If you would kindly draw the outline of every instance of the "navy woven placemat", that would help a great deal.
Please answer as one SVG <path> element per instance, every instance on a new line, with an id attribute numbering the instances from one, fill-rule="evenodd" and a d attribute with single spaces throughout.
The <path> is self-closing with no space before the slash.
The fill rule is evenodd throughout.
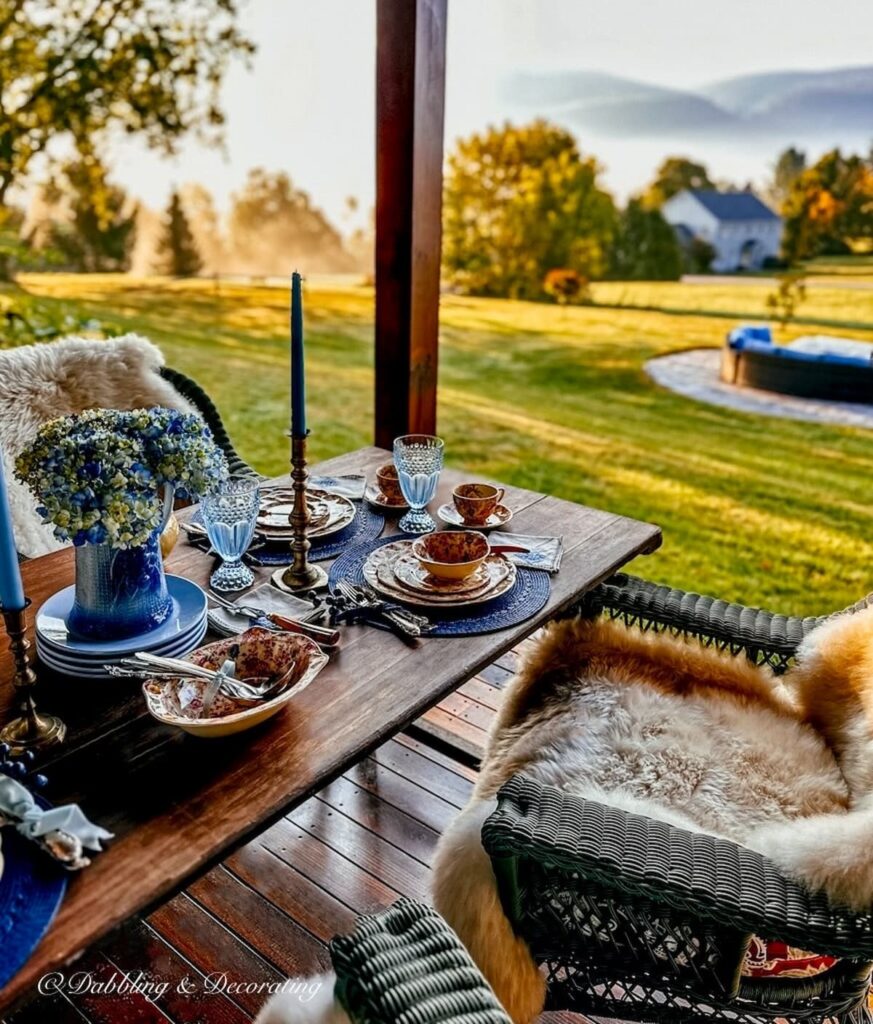
<path id="1" fill-rule="evenodd" d="M 334 558 L 351 546 L 372 541 L 379 537 L 384 529 L 385 517 L 370 507 L 366 501 L 354 501 L 357 510 L 354 520 L 342 530 L 325 538 L 313 541 L 309 554 L 310 561 L 321 561 Z M 245 557 L 245 561 L 252 565 L 269 566 L 291 565 L 292 559 L 289 540 L 279 544 L 262 544 L 249 551 Z M 192 516 L 192 522 L 203 523 L 198 509 Z"/>
<path id="2" fill-rule="evenodd" d="M 492 601 L 467 609 L 450 609 L 440 610 L 415 608 L 430 617 L 435 626 L 428 636 L 441 637 L 453 637 L 470 636 L 493 632 L 524 622 L 543 608 L 550 595 L 550 580 L 547 572 L 518 567 L 516 583 L 510 591 Z M 393 536 L 354 547 L 340 555 L 331 567 L 329 575 L 329 587 L 333 593 L 339 580 L 347 579 L 357 584 L 364 583 L 363 566 L 369 554 L 379 547 L 404 538 Z"/>
<path id="3" fill-rule="evenodd" d="M 13 828 L 3 828 L 2 849 L 4 864 L 3 872 L 0 878 L 0 990 L 25 963 L 39 943 L 56 915 L 66 890 L 67 876 L 64 870 L 31 842 L 18 835 Z"/>
<path id="4" fill-rule="evenodd" d="M 309 554 L 309 559 L 314 562 L 327 560 L 336 557 L 351 546 L 373 541 L 381 535 L 385 524 L 385 517 L 371 508 L 365 501 L 354 501 L 357 508 L 354 520 L 345 528 L 320 540 L 313 540 Z M 250 562 L 266 566 L 278 566 L 291 564 L 292 558 L 288 542 L 282 545 L 271 545 L 267 544 L 250 553 Z"/>

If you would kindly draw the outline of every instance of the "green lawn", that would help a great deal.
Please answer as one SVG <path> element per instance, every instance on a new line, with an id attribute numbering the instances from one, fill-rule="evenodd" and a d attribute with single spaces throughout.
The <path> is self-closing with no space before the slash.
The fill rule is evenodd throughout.
<path id="1" fill-rule="evenodd" d="M 814 613 L 844 605 L 869 590 L 873 559 L 871 433 L 756 417 L 708 407 L 661 390 L 646 377 L 641 366 L 650 357 L 682 347 L 719 345 L 731 322 L 711 316 L 589 308 L 562 309 L 544 305 L 446 296 L 442 308 L 440 426 L 451 464 L 661 524 L 666 538 L 661 552 L 636 564 L 637 571 L 670 583 L 791 612 Z M 163 348 L 169 363 L 194 376 L 215 398 L 243 455 L 267 473 L 285 470 L 288 382 L 287 293 L 279 288 L 182 283 L 48 275 L 23 279 L 31 292 L 76 303 L 82 311 L 151 337 Z M 373 292 L 366 288 L 311 285 L 306 294 L 310 415 L 314 456 L 327 456 L 371 441 Z M 844 320 L 873 322 L 872 296 L 847 291 L 842 294 Z M 600 285 L 604 288 L 693 289 L 691 296 L 715 309 L 729 297 L 699 286 Z M 873 330 L 855 336 L 873 340 Z"/>
<path id="2" fill-rule="evenodd" d="M 770 282 L 752 277 L 737 283 L 721 283 L 717 279 L 704 285 L 683 282 L 601 282 L 591 285 L 595 302 L 619 306 L 665 310 L 676 314 L 701 312 L 733 318 L 767 318 L 766 299 L 774 290 Z M 865 278 L 848 275 L 840 278 L 817 277 L 808 285 L 806 298 L 797 307 L 797 322 L 809 325 L 850 325 L 856 328 L 873 330 L 873 287 L 858 287 L 871 283 Z"/>

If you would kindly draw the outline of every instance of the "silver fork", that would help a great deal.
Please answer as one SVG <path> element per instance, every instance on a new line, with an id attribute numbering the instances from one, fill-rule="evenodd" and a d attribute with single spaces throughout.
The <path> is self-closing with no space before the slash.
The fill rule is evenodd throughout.
<path id="1" fill-rule="evenodd" d="M 420 627 L 423 632 L 429 629 L 433 623 L 426 616 L 416 613 L 405 607 L 397 610 L 397 613 Z M 384 603 L 385 599 L 368 583 L 364 583 L 359 585 L 352 585 L 352 587 L 362 600 L 368 600 L 376 602 Z"/>
<path id="2" fill-rule="evenodd" d="M 402 612 L 384 609 L 385 602 L 381 600 L 373 600 L 369 596 L 361 594 L 353 585 L 344 580 L 340 580 L 336 587 L 344 597 L 357 606 L 376 610 L 408 636 L 419 637 L 422 632 L 421 627 L 409 619 Z"/>

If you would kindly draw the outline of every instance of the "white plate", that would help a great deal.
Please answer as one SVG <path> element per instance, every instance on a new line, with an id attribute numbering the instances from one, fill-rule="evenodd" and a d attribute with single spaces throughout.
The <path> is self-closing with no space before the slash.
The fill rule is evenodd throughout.
<path id="1" fill-rule="evenodd" d="M 513 512 L 504 505 L 499 505 L 484 523 L 478 524 L 468 522 L 462 518 L 456 507 L 451 503 L 446 503 L 439 507 L 437 515 L 445 523 L 460 528 L 484 531 L 488 531 L 498 527 L 504 526 L 510 522 L 513 517 Z"/>

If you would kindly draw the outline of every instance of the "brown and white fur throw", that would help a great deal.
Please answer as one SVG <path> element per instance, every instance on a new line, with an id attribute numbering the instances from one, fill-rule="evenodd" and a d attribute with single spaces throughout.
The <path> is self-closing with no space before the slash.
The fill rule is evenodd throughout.
<path id="1" fill-rule="evenodd" d="M 31 345 L 0 352 L 0 453 L 7 482 L 18 551 L 31 558 L 62 547 L 35 513 L 35 498 L 28 489 L 12 477 L 12 465 L 15 458 L 32 440 L 41 425 L 54 418 L 94 408 L 133 409 L 160 405 L 191 412 L 190 406 L 158 372 L 165 360 L 159 349 L 146 339 L 132 333 L 104 341 L 71 336 L 54 342 Z"/>
<path id="2" fill-rule="evenodd" d="M 873 677 L 873 610 L 831 619 L 808 636 L 795 667 L 781 678 L 739 656 L 733 657 L 669 635 L 644 633 L 605 619 L 556 623 L 506 692 L 471 801 L 441 839 L 435 861 L 434 904 L 456 930 L 516 1023 L 530 1021 L 543 1009 L 544 984 L 523 941 L 516 937 L 503 913 L 490 863 L 480 843 L 481 824 L 494 808 L 496 791 L 518 772 L 570 792 L 691 829 L 725 837 L 768 856 L 787 873 L 838 901 L 860 909 L 873 903 Z"/>

